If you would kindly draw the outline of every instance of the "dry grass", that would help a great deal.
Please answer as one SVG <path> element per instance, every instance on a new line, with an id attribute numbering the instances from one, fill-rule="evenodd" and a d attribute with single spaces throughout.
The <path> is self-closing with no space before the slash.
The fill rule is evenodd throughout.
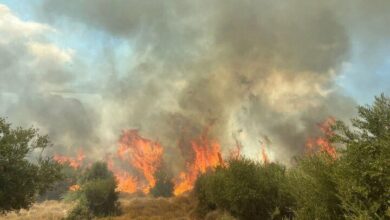
<path id="1" fill-rule="evenodd" d="M 174 219 L 179 220 L 195 219 L 194 214 L 194 210 L 196 206 L 195 199 L 189 195 L 176 197 L 168 198 L 162 198 L 140 197 L 125 197 L 120 199 L 121 204 L 123 213 L 121 216 L 113 217 L 106 219 L 125 220 L 123 219 L 146 220 L 159 220 Z"/>
<path id="2" fill-rule="evenodd" d="M 67 211 L 71 209 L 73 205 L 72 203 L 68 203 L 57 201 L 45 201 L 43 202 L 34 204 L 29 210 L 21 210 L 19 213 L 15 212 L 8 213 L 7 215 L 3 216 L 0 215 L 0 219 L 19 220 L 58 220 L 66 216 L 67 212 Z"/>
<path id="3" fill-rule="evenodd" d="M 123 220 L 129 220 L 127 219 L 136 220 L 193 220 L 197 219 L 195 214 L 196 200 L 192 195 L 188 194 L 183 196 L 168 198 L 155 198 L 136 195 L 121 195 L 120 200 L 122 211 L 122 215 L 114 217 L 108 217 L 102 219 Z M 8 214 L 4 216 L 0 216 L 0 219 L 21 220 L 59 220 L 66 216 L 68 211 L 70 210 L 74 204 L 60 201 L 46 201 L 44 202 L 35 204 L 28 210 L 22 210 L 18 213 L 14 212 Z M 219 211 L 215 211 L 208 214 L 204 219 L 211 220 L 235 220 L 227 214 Z"/>

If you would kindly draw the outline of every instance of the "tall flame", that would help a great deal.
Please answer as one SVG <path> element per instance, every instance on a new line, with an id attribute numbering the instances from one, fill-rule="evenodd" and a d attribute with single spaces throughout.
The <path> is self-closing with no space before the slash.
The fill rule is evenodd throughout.
<path id="1" fill-rule="evenodd" d="M 142 190 L 146 193 L 155 185 L 156 181 L 154 176 L 156 172 L 160 167 L 162 163 L 163 147 L 157 142 L 149 140 L 140 136 L 137 130 L 127 130 L 122 132 L 119 142 L 119 147 L 117 151 L 118 157 L 124 161 L 127 161 L 132 166 L 142 173 L 148 183 Z"/>
<path id="2" fill-rule="evenodd" d="M 217 141 L 209 139 L 207 129 L 199 138 L 191 142 L 191 148 L 194 152 L 194 156 L 193 161 L 187 164 L 187 172 L 181 172 L 175 183 L 174 192 L 175 196 L 181 194 L 192 189 L 195 182 L 199 174 L 204 173 L 210 168 L 217 167 L 219 165 L 223 165 L 223 162 L 220 151 L 221 148 L 219 143 Z"/>

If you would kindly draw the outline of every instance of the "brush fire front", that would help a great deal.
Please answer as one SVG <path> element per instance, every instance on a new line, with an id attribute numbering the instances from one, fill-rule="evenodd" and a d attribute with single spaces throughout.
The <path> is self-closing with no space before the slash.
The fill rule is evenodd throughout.
<path id="1" fill-rule="evenodd" d="M 117 149 L 115 154 L 107 154 L 105 161 L 110 169 L 114 174 L 118 183 L 117 190 L 121 192 L 130 193 L 141 192 L 147 195 L 156 184 L 156 175 L 160 170 L 169 173 L 168 169 L 164 164 L 164 146 L 157 141 L 151 140 L 141 136 L 137 130 L 124 130 L 121 135 L 117 144 Z M 221 153 L 221 146 L 217 139 L 209 137 L 209 128 L 207 128 L 196 138 L 190 141 L 189 145 L 192 157 L 187 158 L 184 169 L 170 179 L 174 185 L 173 194 L 177 196 L 192 189 L 198 176 L 210 169 L 220 166 L 226 166 Z M 329 117 L 323 122 L 318 124 L 318 128 L 323 134 L 318 136 L 308 138 L 306 144 L 307 152 L 322 151 L 327 153 L 334 158 L 336 157 L 336 150 L 330 143 L 328 139 L 333 135 L 331 127 L 335 122 L 334 117 Z M 80 169 L 87 164 L 85 160 L 85 156 L 82 151 L 78 151 L 77 156 L 74 158 L 61 155 L 55 155 L 54 159 L 60 163 L 64 164 L 68 164 L 75 169 Z M 242 145 L 237 139 L 235 148 L 231 149 L 228 158 L 237 158 L 242 157 Z M 260 160 L 266 164 L 271 163 L 266 148 L 265 143 L 260 142 Z M 70 190 L 74 191 L 80 188 L 78 185 L 71 185 Z"/>

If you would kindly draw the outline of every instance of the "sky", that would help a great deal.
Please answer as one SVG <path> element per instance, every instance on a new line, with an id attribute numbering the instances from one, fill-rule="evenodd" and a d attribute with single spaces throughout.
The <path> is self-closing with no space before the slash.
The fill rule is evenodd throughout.
<path id="1" fill-rule="evenodd" d="M 319 2 L 306 0 L 281 1 L 211 1 L 122 1 L 97 1 L 0 0 L 0 80 L 0 115 L 17 125 L 37 127 L 49 134 L 55 145 L 53 150 L 74 155 L 78 148 L 84 148 L 97 157 L 113 148 L 121 131 L 128 128 L 138 129 L 144 135 L 170 146 L 173 158 L 179 141 L 185 143 L 197 136 L 208 126 L 212 126 L 211 136 L 221 141 L 224 146 L 232 146 L 236 138 L 246 146 L 244 151 L 249 155 L 258 153 L 258 140 L 266 140 L 272 158 L 284 161 L 300 152 L 308 136 L 319 134 L 315 125 L 330 116 L 345 120 L 354 116 L 356 105 L 370 104 L 376 94 L 390 94 L 390 32 L 387 26 L 390 3 L 385 0 L 364 1 L 356 0 Z"/>

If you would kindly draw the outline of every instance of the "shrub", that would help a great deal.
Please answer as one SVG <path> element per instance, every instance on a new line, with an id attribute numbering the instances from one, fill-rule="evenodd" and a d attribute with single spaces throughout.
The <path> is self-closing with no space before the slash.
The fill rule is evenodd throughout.
<path id="1" fill-rule="evenodd" d="M 116 181 L 114 176 L 112 172 L 107 169 L 106 163 L 96 162 L 82 175 L 79 182 L 80 186 L 79 192 L 77 193 L 79 201 L 78 205 L 71 212 L 68 218 L 81 215 L 88 214 L 99 217 L 104 216 L 115 215 L 119 214 L 118 192 L 115 191 L 116 187 Z M 86 208 L 88 211 L 87 213 Z"/>
<path id="2" fill-rule="evenodd" d="M 103 216 L 114 215 L 118 214 L 119 206 L 118 201 L 118 195 L 115 191 L 116 185 L 114 179 L 100 179 L 96 180 L 90 181 L 83 185 L 83 189 L 82 190 L 84 194 L 86 201 L 85 200 L 86 205 L 91 212 L 96 216 Z"/>
<path id="3" fill-rule="evenodd" d="M 84 199 L 83 201 L 79 201 L 79 202 L 71 211 L 65 219 L 68 220 L 88 220 L 93 219 L 93 215 L 87 206 Z"/>
<path id="4" fill-rule="evenodd" d="M 220 167 L 199 177 L 195 186 L 195 192 L 199 201 L 198 212 L 203 214 L 210 210 L 217 208 L 229 211 L 235 217 L 242 219 L 252 219 L 291 218 L 293 214 L 291 209 L 294 203 L 291 195 L 289 194 L 285 185 L 287 180 L 285 174 L 285 167 L 273 163 L 264 165 L 245 159 L 234 159 L 229 161 L 227 167 Z"/>
<path id="5" fill-rule="evenodd" d="M 156 185 L 150 190 L 151 194 L 155 197 L 169 197 L 173 195 L 174 184 L 173 183 L 171 179 L 163 170 L 161 170 L 156 173 Z"/>

